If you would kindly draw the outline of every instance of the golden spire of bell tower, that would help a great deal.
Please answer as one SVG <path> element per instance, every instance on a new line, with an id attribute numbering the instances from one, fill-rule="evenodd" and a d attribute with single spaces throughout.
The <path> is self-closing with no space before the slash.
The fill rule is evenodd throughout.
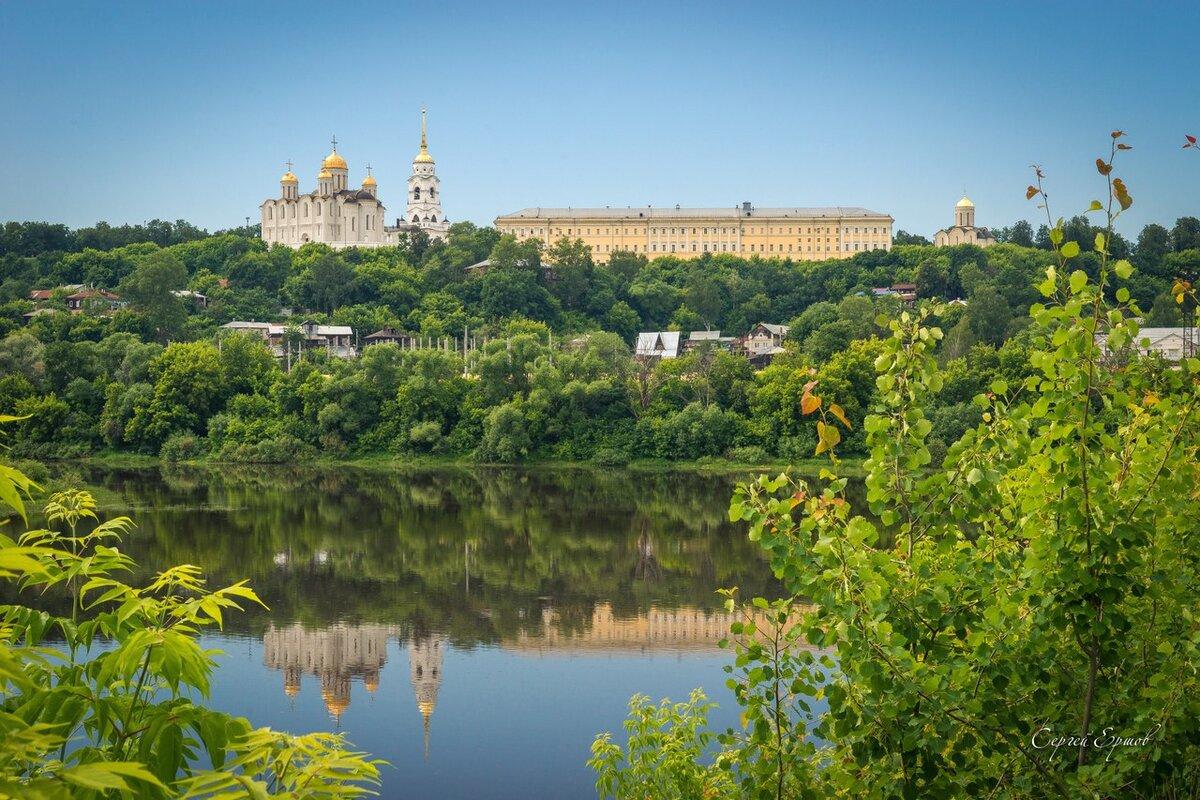
<path id="1" fill-rule="evenodd" d="M 422 108 L 421 113 L 421 136 L 419 152 L 414 159 L 414 163 L 427 164 L 432 164 L 434 160 L 428 151 L 426 116 L 426 109 Z"/>

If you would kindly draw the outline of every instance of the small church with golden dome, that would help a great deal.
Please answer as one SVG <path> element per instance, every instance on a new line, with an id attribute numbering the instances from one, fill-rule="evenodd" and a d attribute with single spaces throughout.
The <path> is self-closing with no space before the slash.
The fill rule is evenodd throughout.
<path id="1" fill-rule="evenodd" d="M 956 204 L 954 214 L 954 225 L 936 232 L 934 242 L 936 246 L 941 247 L 968 244 L 985 247 L 995 244 L 996 240 L 988 229 L 975 226 L 975 207 L 972 201 L 965 195 Z"/>
<path id="2" fill-rule="evenodd" d="M 298 248 L 310 242 L 324 243 L 334 248 L 391 246 L 400 243 L 402 235 L 421 230 L 431 237 L 444 239 L 450 227 L 441 208 L 441 189 L 433 158 L 428 149 L 425 112 L 422 108 L 421 137 L 419 151 L 413 162 L 413 173 L 409 176 L 405 217 L 396 219 L 394 226 L 386 226 L 386 209 L 378 196 L 378 184 L 368 164 L 360 189 L 349 188 L 349 164 L 337 150 L 337 139 L 332 139 L 332 151 L 322 162 L 315 191 L 299 194 L 299 179 L 292 171 L 291 161 L 280 180 L 280 196 L 265 200 L 261 205 L 261 237 L 268 245 L 279 244 Z"/>

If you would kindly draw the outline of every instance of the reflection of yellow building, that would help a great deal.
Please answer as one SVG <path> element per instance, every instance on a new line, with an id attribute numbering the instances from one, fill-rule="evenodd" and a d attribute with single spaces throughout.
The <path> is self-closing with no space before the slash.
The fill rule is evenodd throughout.
<path id="1" fill-rule="evenodd" d="M 808 260 L 847 258 L 859 252 L 892 248 L 892 216 L 858 207 L 758 208 L 745 204 L 727 208 L 529 208 L 496 218 L 495 226 L 501 233 L 514 235 L 518 240 L 537 239 L 550 244 L 563 238 L 583 240 L 597 262 L 607 261 L 613 252 L 624 251 L 652 258 L 669 255 L 688 259 L 715 253 Z"/>
<path id="2" fill-rule="evenodd" d="M 329 712 L 337 721 L 349 705 L 351 678 L 360 678 L 369 692 L 378 688 L 379 672 L 385 663 L 387 640 L 393 631 L 390 627 L 379 625 L 352 626 L 337 624 L 325 629 L 309 630 L 295 623 L 285 628 L 270 627 L 264 634 L 264 665 L 284 672 L 284 691 L 291 698 L 299 692 L 302 674 L 310 674 L 319 677 L 322 697 Z"/>
<path id="3" fill-rule="evenodd" d="M 542 631 L 535 635 L 524 633 L 505 645 L 513 649 L 543 653 L 578 651 L 641 651 L 666 650 L 711 651 L 719 649 L 720 640 L 729 637 L 731 623 L 744 620 L 742 616 L 722 611 L 709 611 L 688 607 L 669 609 L 653 607 L 645 614 L 627 618 L 618 618 L 609 604 L 597 604 L 594 608 L 590 626 L 584 631 L 562 632 L 557 613 L 552 609 L 543 610 Z"/>

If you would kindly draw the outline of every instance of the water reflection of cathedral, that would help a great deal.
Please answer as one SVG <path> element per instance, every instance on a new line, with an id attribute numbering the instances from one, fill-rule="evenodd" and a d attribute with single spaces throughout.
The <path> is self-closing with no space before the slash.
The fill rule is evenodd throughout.
<path id="1" fill-rule="evenodd" d="M 353 626 L 340 623 L 321 629 L 306 629 L 299 622 L 278 629 L 272 624 L 264 634 L 264 665 L 284 673 L 284 693 L 293 698 L 300 690 L 302 676 L 308 674 L 318 677 L 324 704 L 336 723 L 349 706 L 352 680 L 360 680 L 367 691 L 372 694 L 378 689 L 380 673 L 387 660 L 387 640 L 398 631 L 392 626 L 370 624 Z M 427 750 L 431 715 L 435 710 L 442 673 L 443 643 L 439 638 L 427 637 L 408 641 L 412 685 L 423 724 Z"/>
<path id="2" fill-rule="evenodd" d="M 620 618 L 609 604 L 595 604 L 589 625 L 580 630 L 566 629 L 555 608 L 544 608 L 538 631 L 522 632 L 500 644 L 506 649 L 537 654 L 607 651 L 637 653 L 660 651 L 715 651 L 737 617 L 724 611 L 707 611 L 691 607 L 673 608 L 651 607 L 646 613 Z M 378 690 L 381 671 L 386 662 L 388 640 L 394 635 L 401 636 L 397 627 L 377 624 L 351 625 L 340 623 L 321 629 L 307 629 L 297 622 L 283 628 L 272 626 L 264 633 L 264 664 L 283 673 L 285 693 L 292 698 L 300 691 L 302 675 L 313 675 L 319 679 L 323 702 L 336 723 L 350 705 L 352 681 L 358 680 L 370 694 Z M 410 680 L 423 725 L 425 748 L 428 753 L 431 718 L 435 710 L 442 678 L 446 641 L 439 637 L 428 636 L 407 639 Z"/>

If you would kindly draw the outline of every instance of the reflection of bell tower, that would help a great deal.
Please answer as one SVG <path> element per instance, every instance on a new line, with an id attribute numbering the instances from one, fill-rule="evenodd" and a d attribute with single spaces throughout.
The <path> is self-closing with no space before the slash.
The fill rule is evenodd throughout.
<path id="1" fill-rule="evenodd" d="M 284 692 L 290 698 L 294 698 L 298 693 L 300 689 L 302 672 L 298 666 L 289 665 L 284 668 Z"/>
<path id="2" fill-rule="evenodd" d="M 637 552 L 637 559 L 633 572 L 634 580 L 657 581 L 661 576 L 661 569 L 656 554 L 655 547 L 649 531 L 649 520 L 643 516 L 640 521 L 640 532 L 636 542 Z"/>
<path id="3" fill-rule="evenodd" d="M 435 709 L 442 675 L 443 645 L 442 640 L 432 638 L 412 639 L 409 645 L 410 675 L 418 707 L 423 719 L 425 757 L 428 758 L 430 729 L 430 719 Z"/>

